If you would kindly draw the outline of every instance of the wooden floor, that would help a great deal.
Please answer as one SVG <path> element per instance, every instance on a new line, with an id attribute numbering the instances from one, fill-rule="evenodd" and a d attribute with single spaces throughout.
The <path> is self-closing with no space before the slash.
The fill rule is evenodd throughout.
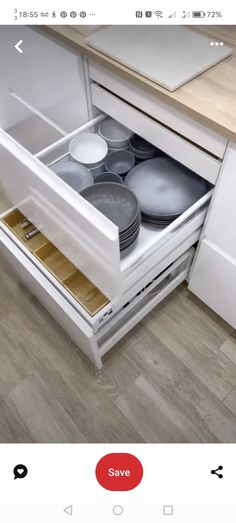
<path id="1" fill-rule="evenodd" d="M 104 369 L 98 373 L 69 338 L 36 299 L 23 288 L 8 271 L 8 267 L 0 257 L 0 442 L 137 442 L 236 442 L 236 332 L 191 294 L 184 283 L 162 303 L 141 323 L 128 334 L 104 359 Z M 10 205 L 0 188 L 0 212 L 6 210 Z"/>
<path id="2" fill-rule="evenodd" d="M 0 442 L 196 442 L 236 442 L 236 333 L 199 301 L 182 285 L 128 335 L 106 356 L 104 369 L 97 374 L 74 344 L 41 306 L 9 273 L 4 263 L 0 259 Z"/>

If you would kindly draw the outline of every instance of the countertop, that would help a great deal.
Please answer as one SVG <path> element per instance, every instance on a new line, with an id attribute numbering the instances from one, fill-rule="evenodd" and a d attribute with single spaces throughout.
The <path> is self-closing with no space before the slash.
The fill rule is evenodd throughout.
<path id="1" fill-rule="evenodd" d="M 119 74 L 142 87 L 144 90 L 148 90 L 167 103 L 172 104 L 178 109 L 183 111 L 193 118 L 236 143 L 236 26 L 194 26 L 192 30 L 197 30 L 223 41 L 228 44 L 233 48 L 233 55 L 196 78 L 174 92 L 170 92 L 158 85 L 98 51 L 86 45 L 85 36 L 80 32 L 86 33 L 86 27 L 81 28 L 73 26 L 41 26 L 40 30 L 75 49 Z M 97 25 L 96 30 L 100 30 Z"/>

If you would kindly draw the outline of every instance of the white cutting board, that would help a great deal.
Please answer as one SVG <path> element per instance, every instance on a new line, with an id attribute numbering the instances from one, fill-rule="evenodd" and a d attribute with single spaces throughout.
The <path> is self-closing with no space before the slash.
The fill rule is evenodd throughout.
<path id="1" fill-rule="evenodd" d="M 93 47 L 145 77 L 164 87 L 170 91 L 174 91 L 178 88 L 232 54 L 232 49 L 226 45 L 222 46 L 211 46 L 209 43 L 216 40 L 185 27 L 175 26 L 113 26 L 97 32 L 86 39 L 87 44 Z"/>

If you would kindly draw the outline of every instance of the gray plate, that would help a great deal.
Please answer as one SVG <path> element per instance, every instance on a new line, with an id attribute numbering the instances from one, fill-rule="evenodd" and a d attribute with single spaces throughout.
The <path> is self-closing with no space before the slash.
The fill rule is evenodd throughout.
<path id="1" fill-rule="evenodd" d="M 120 238 L 120 242 L 121 244 L 124 243 L 130 239 L 140 228 L 140 224 L 138 224 L 127 236 L 122 238 L 121 236 Z"/>
<path id="2" fill-rule="evenodd" d="M 106 182 L 119 183 L 123 184 L 123 180 L 122 177 L 117 174 L 108 172 L 103 172 L 105 173 L 98 174 L 94 179 L 94 183 L 101 183 Z"/>
<path id="3" fill-rule="evenodd" d="M 137 227 L 140 227 L 141 221 L 141 212 L 140 214 L 137 219 L 138 220 L 135 220 L 133 224 L 123 232 L 120 235 L 120 240 L 126 239 L 129 235 L 133 233 L 134 229 L 135 231 Z"/>
<path id="4" fill-rule="evenodd" d="M 162 156 L 143 162 L 132 169 L 127 175 L 124 184 L 132 190 L 139 200 L 141 211 L 153 219 L 167 218 L 181 214 L 192 205 L 206 193 L 208 189 L 208 185 L 206 181 L 174 160 L 168 157 L 160 157 Z"/>
<path id="5" fill-rule="evenodd" d="M 139 228 L 133 236 L 132 234 L 132 237 L 126 242 L 122 244 L 120 244 L 120 250 L 122 251 L 127 248 L 132 244 L 134 243 L 137 238 L 139 234 Z"/>
<path id="6" fill-rule="evenodd" d="M 51 166 L 51 170 L 60 178 L 77 192 L 80 192 L 84 189 L 94 184 L 94 179 L 92 173 L 84 166 L 76 162 L 70 161 L 64 161 Z"/>
<path id="7" fill-rule="evenodd" d="M 103 214 L 119 227 L 119 232 L 120 234 L 126 231 L 136 220 L 140 212 L 139 205 L 136 197 L 125 185 L 108 182 L 104 182 L 89 187 L 81 192 L 81 195 Z"/>
<path id="8" fill-rule="evenodd" d="M 165 227 L 169 225 L 174 220 L 166 221 L 162 221 L 146 219 L 143 219 L 144 224 L 145 223 L 148 223 L 155 226 L 161 227 Z"/>

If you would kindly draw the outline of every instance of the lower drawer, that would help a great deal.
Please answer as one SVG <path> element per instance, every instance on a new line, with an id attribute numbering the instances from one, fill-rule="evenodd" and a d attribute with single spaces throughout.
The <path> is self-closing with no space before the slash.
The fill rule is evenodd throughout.
<path id="1" fill-rule="evenodd" d="M 0 230 L 0 253 L 6 261 L 8 267 L 13 273 L 13 277 L 16 276 L 38 299 L 45 307 L 49 312 L 82 350 L 95 364 L 100 365 L 100 359 L 97 354 L 96 350 L 96 343 L 94 333 L 92 329 L 86 322 L 75 310 L 62 295 L 34 265 L 4 233 Z"/>
<path id="2" fill-rule="evenodd" d="M 190 290 L 200 298 L 205 303 L 233 327 L 236 328 L 236 260 L 229 256 L 214 244 L 205 238 L 201 243 L 190 277 L 189 286 Z"/>
<path id="3" fill-rule="evenodd" d="M 36 260 L 49 271 L 52 275 L 78 303 L 88 314 L 92 317 L 107 305 L 109 301 L 92 283 L 89 279 L 81 273 L 57 248 L 17 209 L 13 209 L 1 218 L 3 224 L 22 246 L 29 253 L 36 262 Z"/>
<path id="4" fill-rule="evenodd" d="M 50 278 L 50 273 L 44 268 L 43 264 L 35 264 L 31 255 L 31 259 L 21 250 L 19 242 L 15 242 L 4 230 L 0 230 L 0 255 L 7 261 L 7 266 L 12 273 L 13 277 L 17 277 L 38 299 L 98 369 L 102 367 L 102 356 L 109 350 L 147 314 L 183 281 L 187 279 L 193 256 L 194 248 L 190 249 L 167 267 L 161 272 L 158 268 L 155 277 L 150 278 L 148 283 L 143 283 L 144 287 L 137 292 L 128 303 L 121 303 L 114 316 L 108 316 L 108 323 L 102 324 L 96 333 L 93 327 L 84 319 L 80 310 L 70 303 L 67 290 L 54 277 L 54 284 Z"/>

